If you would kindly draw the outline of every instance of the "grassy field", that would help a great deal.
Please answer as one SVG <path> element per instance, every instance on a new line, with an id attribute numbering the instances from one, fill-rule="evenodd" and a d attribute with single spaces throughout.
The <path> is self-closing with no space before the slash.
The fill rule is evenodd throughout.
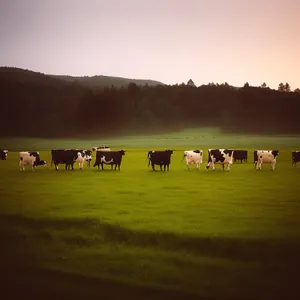
<path id="1" fill-rule="evenodd" d="M 0 161 L 0 228 L 1 238 L 0 265 L 3 276 L 1 293 L 11 296 L 21 295 L 26 298 L 36 296 L 42 299 L 89 299 L 101 295 L 103 299 L 207 299 L 295 299 L 299 298 L 300 204 L 300 167 L 291 167 L 291 151 L 300 146 L 299 137 L 285 137 L 225 136 L 211 129 L 205 131 L 191 130 L 160 136 L 115 138 L 110 140 L 79 140 L 0 139 L 0 148 L 8 148 L 10 152 L 7 161 Z M 85 148 L 106 144 L 117 150 L 126 149 L 120 172 L 93 168 L 83 170 L 65 171 L 62 165 L 58 173 L 52 166 L 41 166 L 33 173 L 28 166 L 25 172 L 19 172 L 17 150 L 39 150 L 42 158 L 50 162 L 50 148 Z M 223 172 L 220 166 L 216 166 L 216 171 L 206 170 L 207 155 L 206 150 L 214 147 L 249 149 L 249 160 L 247 164 L 234 163 L 230 172 Z M 169 172 L 152 172 L 145 161 L 148 150 L 170 148 L 175 150 Z M 253 163 L 253 149 L 280 149 L 275 172 L 271 172 L 269 166 L 263 164 L 263 170 L 255 171 Z M 199 170 L 186 171 L 182 158 L 183 150 L 199 148 L 205 151 L 204 162 Z"/>

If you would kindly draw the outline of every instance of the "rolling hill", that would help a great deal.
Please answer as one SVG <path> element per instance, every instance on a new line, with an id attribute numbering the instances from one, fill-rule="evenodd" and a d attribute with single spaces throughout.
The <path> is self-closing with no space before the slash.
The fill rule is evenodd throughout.
<path id="1" fill-rule="evenodd" d="M 148 86 L 151 86 L 164 85 L 164 83 L 157 81 L 153 80 L 141 79 L 134 79 L 119 77 L 106 76 L 102 75 L 90 76 L 80 76 L 80 77 L 64 75 L 49 75 L 52 77 L 70 82 L 76 82 L 82 85 L 93 89 L 96 88 L 101 88 L 115 86 L 116 88 L 125 87 L 129 85 L 132 82 L 138 85 L 142 86 L 148 84 Z"/>
<path id="2" fill-rule="evenodd" d="M 34 83 L 42 85 L 47 84 L 52 84 L 64 86 L 66 82 L 70 84 L 75 83 L 87 88 L 96 89 L 107 87 L 115 86 L 117 88 L 126 87 L 132 82 L 138 85 L 142 86 L 148 84 L 148 86 L 166 85 L 158 81 L 145 79 L 134 79 L 119 77 L 106 76 L 102 75 L 90 76 L 77 76 L 59 75 L 47 74 L 19 68 L 13 67 L 0 67 L 0 77 L 3 79 L 9 79 L 16 80 L 23 83 Z"/>

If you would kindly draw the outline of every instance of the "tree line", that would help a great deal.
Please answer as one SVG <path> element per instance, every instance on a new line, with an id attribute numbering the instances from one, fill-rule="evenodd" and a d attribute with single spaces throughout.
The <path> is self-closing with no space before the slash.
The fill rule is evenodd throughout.
<path id="1" fill-rule="evenodd" d="M 138 86 L 134 82 L 125 87 L 117 88 L 113 86 L 101 89 L 96 91 L 82 86 L 77 83 L 69 83 L 56 79 L 30 80 L 22 80 L 2 75 L 0 79 L 0 116 L 1 136 L 52 137 L 103 137 L 127 133 L 153 133 L 170 131 L 190 127 L 219 127 L 225 132 L 248 134 L 300 134 L 300 124 L 298 118 L 300 106 L 300 91 L 291 92 L 286 84 L 282 84 L 283 89 L 273 90 L 264 85 L 258 87 L 253 87 L 246 83 L 242 88 L 237 88 L 227 84 L 217 84 L 211 83 L 197 87 L 183 84 L 178 85 Z"/>

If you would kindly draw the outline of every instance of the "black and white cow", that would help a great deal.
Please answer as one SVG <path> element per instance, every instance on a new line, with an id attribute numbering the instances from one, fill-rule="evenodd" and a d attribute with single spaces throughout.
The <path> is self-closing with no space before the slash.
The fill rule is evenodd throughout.
<path id="1" fill-rule="evenodd" d="M 19 152 L 19 166 L 21 171 L 25 171 L 25 165 L 30 165 L 32 166 L 32 170 L 35 171 L 36 167 L 41 165 L 45 165 L 47 164 L 46 161 L 40 159 L 40 157 L 39 152 L 31 151 L 33 152 L 25 151 L 23 152 Z"/>
<path id="2" fill-rule="evenodd" d="M 148 154 L 148 167 L 150 166 L 150 162 L 153 170 L 154 172 L 155 170 L 155 165 L 159 165 L 160 167 L 161 172 L 162 170 L 162 166 L 164 167 L 164 171 L 166 171 L 166 167 L 168 172 L 169 170 L 169 166 L 171 163 L 171 155 L 173 154 L 173 150 L 171 150 L 167 149 L 169 150 L 159 151 L 149 151 Z"/>
<path id="3" fill-rule="evenodd" d="M 279 154 L 279 150 L 255 150 L 254 153 L 254 162 L 256 169 L 261 169 L 263 163 L 268 163 L 271 165 L 271 169 L 275 171 L 276 159 Z"/>
<path id="4" fill-rule="evenodd" d="M 8 151 L 9 150 L 4 150 L 0 149 L 0 159 L 2 160 L 6 160 L 7 159 Z"/>
<path id="5" fill-rule="evenodd" d="M 88 168 L 90 168 L 90 163 L 92 159 L 92 151 L 90 150 L 79 150 L 77 151 L 81 153 L 81 156 L 87 163 Z M 78 159 L 77 160 L 79 164 L 79 154 L 78 156 Z M 83 168 L 83 163 L 82 166 Z"/>
<path id="6" fill-rule="evenodd" d="M 111 150 L 110 147 L 106 146 L 102 146 L 100 147 L 92 147 L 92 151 L 110 151 Z"/>
<path id="7" fill-rule="evenodd" d="M 241 164 L 244 160 L 247 164 L 248 155 L 248 151 L 246 150 L 234 150 L 233 158 L 235 163 L 238 160 L 242 161 L 241 162 Z"/>
<path id="8" fill-rule="evenodd" d="M 208 163 L 206 167 L 207 169 L 211 166 L 215 171 L 215 167 L 214 165 L 215 163 L 223 165 L 222 166 L 222 167 L 224 171 L 224 165 L 227 164 L 227 170 L 229 173 L 230 169 L 230 168 L 233 163 L 233 158 L 234 150 L 224 149 L 208 149 Z"/>
<path id="9" fill-rule="evenodd" d="M 300 151 L 293 151 L 292 154 L 292 160 L 293 166 L 296 166 L 296 163 L 300 161 Z"/>
<path id="10" fill-rule="evenodd" d="M 97 150 L 96 153 L 96 160 L 94 164 L 94 168 L 97 165 L 99 170 L 99 168 L 100 164 L 103 171 L 104 167 L 104 164 L 109 165 L 111 165 L 111 168 L 112 170 L 114 165 L 116 170 L 118 166 L 118 168 L 119 172 L 122 160 L 122 156 L 125 155 L 125 151 L 124 150 L 116 151 L 103 151 Z"/>

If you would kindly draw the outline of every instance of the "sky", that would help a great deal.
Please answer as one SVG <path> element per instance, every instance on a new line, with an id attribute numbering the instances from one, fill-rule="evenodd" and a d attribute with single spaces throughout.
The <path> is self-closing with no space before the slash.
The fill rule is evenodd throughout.
<path id="1" fill-rule="evenodd" d="M 80 76 L 104 75 L 140 79 L 154 79 L 170 85 L 185 83 L 191 78 L 197 86 L 212 82 L 220 84 L 226 82 L 234 86 L 243 86 L 246 81 L 253 86 L 258 86 L 265 82 L 269 87 L 277 89 L 279 82 L 289 83 L 292 89 L 300 88 L 300 0 L 294 0 L 170 0 L 42 0 L 0 0 L 0 66 L 12 66 L 49 74 Z"/>

